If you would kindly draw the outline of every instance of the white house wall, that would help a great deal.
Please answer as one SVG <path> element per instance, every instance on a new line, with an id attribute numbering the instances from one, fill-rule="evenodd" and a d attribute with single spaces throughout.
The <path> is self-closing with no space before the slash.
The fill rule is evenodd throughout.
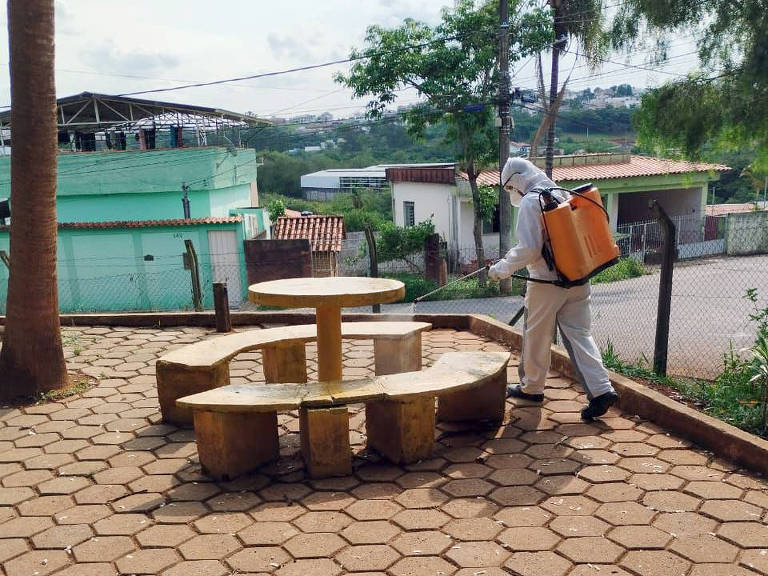
<path id="1" fill-rule="evenodd" d="M 443 184 L 408 182 L 397 182 L 392 185 L 393 203 L 393 210 L 395 225 L 404 226 L 404 202 L 408 201 L 413 202 L 415 224 L 431 219 L 434 224 L 436 232 L 450 243 L 452 237 L 451 226 L 451 202 L 453 198 L 452 193 L 455 187 L 447 184 Z"/>

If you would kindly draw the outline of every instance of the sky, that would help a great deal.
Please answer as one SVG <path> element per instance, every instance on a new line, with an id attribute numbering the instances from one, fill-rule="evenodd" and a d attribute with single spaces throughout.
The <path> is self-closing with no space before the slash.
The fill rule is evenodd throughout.
<path id="1" fill-rule="evenodd" d="M 434 25 L 440 21 L 441 9 L 452 0 L 287 0 L 280 1 L 240 0 L 56 0 L 56 83 L 59 98 L 85 91 L 118 94 L 257 74 L 344 59 L 353 47 L 362 47 L 366 28 L 373 24 L 392 28 L 408 17 Z M 336 119 L 351 116 L 363 109 L 365 101 L 353 100 L 350 91 L 333 82 L 333 73 L 348 70 L 346 64 L 212 87 L 192 88 L 137 97 L 216 107 L 268 117 L 273 115 L 283 117 L 330 112 Z M 639 87 L 655 86 L 691 69 L 696 62 L 691 39 L 680 35 L 672 41 L 671 59 L 661 72 L 642 70 L 633 66 L 647 67 L 647 53 L 609 56 L 612 61 L 593 71 L 570 55 L 564 58 L 561 68 L 566 76 L 572 68 L 571 87 L 575 89 L 629 83 Z M 0 106 L 10 105 L 8 58 L 7 9 L 0 11 Z M 527 58 L 512 68 L 513 86 L 535 87 L 534 62 Z M 402 91 L 399 104 L 413 103 L 419 99 L 414 90 Z"/>

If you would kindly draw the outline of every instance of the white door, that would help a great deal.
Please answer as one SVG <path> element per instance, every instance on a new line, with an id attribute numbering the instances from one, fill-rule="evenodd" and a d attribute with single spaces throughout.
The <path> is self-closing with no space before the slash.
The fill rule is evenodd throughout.
<path id="1" fill-rule="evenodd" d="M 239 308 L 242 300 L 241 275 L 240 261 L 236 235 L 235 231 L 209 231 L 208 235 L 210 256 L 212 272 L 212 283 L 226 283 L 230 308 Z"/>

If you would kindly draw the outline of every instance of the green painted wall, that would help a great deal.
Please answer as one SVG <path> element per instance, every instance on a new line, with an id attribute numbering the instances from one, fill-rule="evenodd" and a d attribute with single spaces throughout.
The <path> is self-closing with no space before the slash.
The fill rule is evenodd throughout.
<path id="1" fill-rule="evenodd" d="M 181 149 L 60 154 L 58 158 L 57 217 L 58 222 L 104 221 L 172 218 L 183 218 L 182 197 L 182 185 L 185 181 L 190 187 L 191 212 L 193 217 L 216 216 L 227 216 L 232 208 L 250 207 L 250 183 L 256 180 L 256 159 L 252 150 L 215 148 Z M 0 198 L 10 197 L 10 157 L 0 157 Z"/>
<path id="2" fill-rule="evenodd" d="M 184 240 L 191 239 L 198 255 L 205 308 L 213 308 L 212 285 L 212 271 L 208 232 L 214 230 L 227 230 L 234 231 L 238 248 L 237 269 L 230 272 L 240 275 L 241 298 L 245 298 L 247 289 L 243 250 L 244 227 L 242 222 L 218 225 L 165 226 L 134 228 L 80 229 L 59 229 L 58 250 L 59 299 L 61 312 L 183 310 L 192 309 L 191 274 L 183 265 Z M 0 313 L 5 313 L 8 271 L 0 262 Z M 0 230 L 0 250 L 9 250 L 8 230 Z"/>

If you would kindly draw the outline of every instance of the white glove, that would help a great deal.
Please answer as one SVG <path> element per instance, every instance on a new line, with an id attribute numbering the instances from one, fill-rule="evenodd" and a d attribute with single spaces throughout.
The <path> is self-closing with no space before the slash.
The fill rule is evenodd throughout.
<path id="1" fill-rule="evenodd" d="M 502 277 L 500 273 L 496 268 L 496 265 L 492 265 L 494 266 L 491 266 L 488 272 L 488 277 L 492 280 L 497 281 L 503 278 Z"/>

